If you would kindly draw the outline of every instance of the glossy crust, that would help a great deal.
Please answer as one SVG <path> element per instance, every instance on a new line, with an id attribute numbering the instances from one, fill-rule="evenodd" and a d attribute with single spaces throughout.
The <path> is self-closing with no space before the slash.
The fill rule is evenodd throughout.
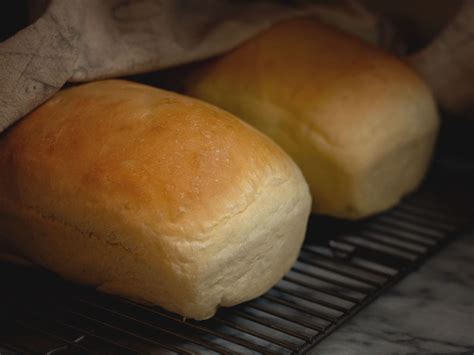
<path id="1" fill-rule="evenodd" d="M 348 218 L 359 218 L 390 208 L 404 195 L 417 187 L 424 175 L 431 157 L 439 122 L 433 98 L 427 87 L 407 65 L 378 49 L 329 27 L 309 19 L 293 19 L 279 24 L 252 39 L 228 54 L 195 67 L 186 73 L 185 84 L 186 93 L 217 105 L 237 115 L 271 137 L 285 149 L 300 166 L 310 186 L 313 198 L 313 210 L 319 213 Z"/>
<path id="2" fill-rule="evenodd" d="M 157 304 L 186 317 L 200 319 L 211 317 L 219 306 L 231 306 L 262 294 L 282 277 L 295 261 L 304 236 L 311 203 L 308 188 L 298 168 L 286 154 L 270 140 L 235 117 L 217 108 L 194 99 L 131 82 L 114 80 L 91 83 L 62 91 L 2 135 L 0 142 L 0 245 L 4 254 L 14 255 L 54 271 L 69 279 L 146 303 Z"/>

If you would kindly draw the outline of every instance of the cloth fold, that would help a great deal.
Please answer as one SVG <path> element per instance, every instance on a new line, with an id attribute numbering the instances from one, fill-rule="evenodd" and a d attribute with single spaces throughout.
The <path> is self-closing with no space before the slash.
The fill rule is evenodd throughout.
<path id="1" fill-rule="evenodd" d="M 389 46 L 393 36 L 388 25 L 354 0 L 343 0 L 319 3 L 312 1 L 276 2 L 268 0 L 250 1 L 222 0 L 144 0 L 140 1 L 106 0 L 52 0 L 46 2 L 45 10 L 32 24 L 0 44 L 0 132 L 45 101 L 67 82 L 80 82 L 155 71 L 207 58 L 227 51 L 275 23 L 284 19 L 299 16 L 312 16 L 350 32 L 368 41 L 384 46 Z"/>

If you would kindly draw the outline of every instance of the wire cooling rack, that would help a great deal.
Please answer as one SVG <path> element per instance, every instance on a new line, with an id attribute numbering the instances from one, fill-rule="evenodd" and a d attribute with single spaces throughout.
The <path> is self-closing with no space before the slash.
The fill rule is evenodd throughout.
<path id="1" fill-rule="evenodd" d="M 421 266 L 426 259 L 441 249 L 464 228 L 472 226 L 474 213 L 469 205 L 474 196 L 470 182 L 457 178 L 455 184 L 451 183 L 453 172 L 445 169 L 443 174 L 434 174 L 417 193 L 412 195 L 388 212 L 360 222 L 345 222 L 329 218 L 311 217 L 306 240 L 296 264 L 280 282 L 262 297 L 232 308 L 222 309 L 210 320 L 201 322 L 185 320 L 158 307 L 143 306 L 128 300 L 103 294 L 65 282 L 45 271 L 0 264 L 0 279 L 2 286 L 0 294 L 0 353 L 63 354 L 146 354 L 242 353 L 287 354 L 304 353 L 315 346 L 338 327 L 398 281 Z"/>

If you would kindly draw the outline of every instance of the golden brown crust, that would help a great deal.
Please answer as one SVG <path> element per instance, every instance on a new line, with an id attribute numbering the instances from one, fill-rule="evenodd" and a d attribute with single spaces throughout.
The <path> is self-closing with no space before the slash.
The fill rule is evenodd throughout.
<path id="1" fill-rule="evenodd" d="M 291 169 L 283 153 L 259 133 L 226 112 L 193 99 L 134 83 L 114 80 L 89 84 L 63 91 L 29 115 L 28 119 L 22 120 L 2 142 L 1 155 L 6 161 L 4 179 L 5 192 L 13 200 L 20 200 L 27 205 L 41 208 L 45 214 L 60 216 L 71 207 L 69 198 L 80 196 L 92 203 L 105 199 L 118 215 L 130 211 L 156 214 L 154 219 L 170 221 L 163 232 L 173 233 L 173 224 L 182 229 L 189 219 L 193 225 L 187 226 L 194 231 L 194 221 L 214 220 L 213 216 L 222 211 L 219 201 L 231 195 L 241 196 L 236 200 L 247 204 L 245 191 L 251 195 L 270 169 Z M 64 200 L 63 205 L 58 205 L 58 200 Z"/>
<path id="2" fill-rule="evenodd" d="M 306 185 L 298 169 L 285 153 L 266 137 L 228 113 L 194 99 L 131 82 L 111 80 L 83 85 L 62 91 L 6 132 L 0 139 L 0 233 L 4 235 L 2 245 L 6 253 L 15 254 L 51 269 L 70 279 L 93 285 L 105 291 L 160 305 L 189 317 L 201 319 L 211 316 L 219 303 L 230 305 L 259 295 L 279 279 L 295 259 L 303 238 L 310 200 Z M 223 286 L 255 273 L 265 274 L 258 289 L 249 287 L 247 279 L 233 295 Z M 274 246 L 275 230 L 286 223 L 294 229 L 284 232 L 281 247 Z M 265 272 L 247 258 L 266 260 L 270 268 Z M 253 246 L 248 253 L 237 258 L 244 245 Z"/>
<path id="3" fill-rule="evenodd" d="M 438 127 L 438 119 L 433 99 L 427 87 L 409 67 L 397 59 L 366 43 L 315 21 L 307 19 L 295 19 L 281 23 L 262 33 L 228 54 L 206 63 L 187 73 L 185 92 L 217 105 L 237 115 L 270 136 L 286 150 L 301 167 L 312 189 L 315 211 L 345 217 L 359 217 L 387 208 L 418 183 L 422 173 L 402 186 L 397 187 L 388 199 L 382 196 L 383 204 L 360 207 L 362 202 L 353 200 L 360 192 L 353 182 L 362 178 L 368 170 L 396 151 L 419 140 L 425 140 L 430 147 L 418 156 L 420 167 L 413 167 L 424 171 L 432 149 L 432 143 Z M 391 167 L 391 172 L 402 173 Z"/>

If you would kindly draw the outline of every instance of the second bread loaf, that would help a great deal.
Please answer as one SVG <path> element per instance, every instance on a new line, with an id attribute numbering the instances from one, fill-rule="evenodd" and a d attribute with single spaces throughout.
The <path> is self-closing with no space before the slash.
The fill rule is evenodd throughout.
<path id="1" fill-rule="evenodd" d="M 399 60 L 355 38 L 312 20 L 306 19 L 295 19 L 278 24 L 225 55 L 194 67 L 184 78 L 186 93 L 217 105 L 237 115 L 259 129 L 280 144 L 300 166 L 310 186 L 313 198 L 313 211 L 338 217 L 351 218 L 364 217 L 391 207 L 403 196 L 416 188 L 422 180 L 430 161 L 439 125 L 435 104 L 429 89 L 411 69 Z"/>

